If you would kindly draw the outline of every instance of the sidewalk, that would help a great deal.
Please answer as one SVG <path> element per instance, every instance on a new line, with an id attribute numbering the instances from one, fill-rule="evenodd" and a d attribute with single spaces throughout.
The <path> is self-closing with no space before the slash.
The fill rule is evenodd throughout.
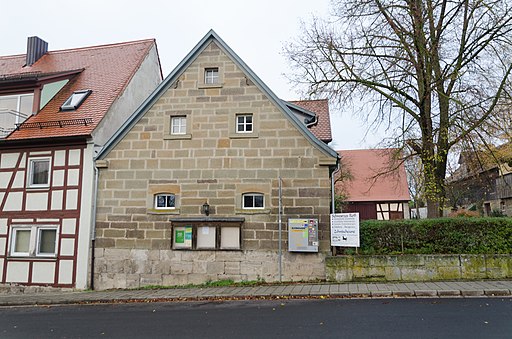
<path id="1" fill-rule="evenodd" d="M 466 297 L 499 296 L 511 296 L 512 290 L 512 280 L 488 280 L 482 281 L 419 282 L 411 283 L 352 283 L 330 284 L 312 283 L 268 285 L 245 287 L 174 288 L 170 289 L 146 290 L 119 290 L 97 291 L 63 292 L 56 292 L 8 294 L 0 295 L 0 306 L 29 305 L 72 304 L 85 303 L 108 303 L 138 301 L 168 301 L 220 299 L 271 298 L 289 298 L 314 297 L 337 298 L 343 297 L 364 298 L 426 297 Z"/>

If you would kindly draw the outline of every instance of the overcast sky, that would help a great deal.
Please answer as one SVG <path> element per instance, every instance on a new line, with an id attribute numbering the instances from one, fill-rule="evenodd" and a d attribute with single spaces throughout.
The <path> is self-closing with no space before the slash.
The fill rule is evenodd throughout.
<path id="1" fill-rule="evenodd" d="M 286 100 L 303 99 L 299 91 L 290 84 L 284 74 L 290 74 L 291 70 L 282 51 L 284 45 L 300 33 L 300 20 L 309 21 L 313 15 L 326 17 L 329 12 L 329 0 L 189 0 L 182 1 L 164 0 L 89 0 L 81 1 L 59 0 L 31 0 L 25 1 L 3 0 L 0 7 L 3 15 L 0 24 L 2 35 L 0 46 L 0 55 L 25 54 L 27 37 L 36 35 L 49 43 L 49 50 L 73 48 L 150 38 L 156 39 L 164 76 L 168 75 L 183 58 L 210 29 L 214 29 L 220 36 L 279 97 Z M 349 113 L 331 110 L 331 116 L 334 140 L 331 146 L 336 149 L 368 148 L 380 141 L 373 135 L 363 140 L 365 130 L 360 122 Z"/>

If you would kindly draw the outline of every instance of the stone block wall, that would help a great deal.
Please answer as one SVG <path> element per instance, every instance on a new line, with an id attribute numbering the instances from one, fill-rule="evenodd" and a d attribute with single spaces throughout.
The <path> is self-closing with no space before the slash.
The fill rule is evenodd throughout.
<path id="1" fill-rule="evenodd" d="M 172 286 L 203 283 L 207 281 L 215 281 L 229 279 L 236 281 L 250 281 L 261 280 L 269 282 L 279 281 L 277 251 L 243 251 L 233 252 L 211 251 L 185 251 L 130 249 L 96 249 L 96 261 L 98 273 L 96 277 L 96 282 L 100 289 L 125 288 L 137 288 L 150 285 L 163 286 Z M 312 254 L 288 253 L 284 252 L 282 260 L 282 281 L 320 280 L 325 278 L 324 254 Z"/>
<path id="2" fill-rule="evenodd" d="M 503 279 L 512 277 L 512 255 L 485 255 L 401 255 L 379 256 L 339 256 L 326 258 L 326 280 L 331 281 L 341 282 L 358 281 L 426 281 L 472 279 Z"/>
<path id="3" fill-rule="evenodd" d="M 278 177 L 283 179 L 283 250 L 287 249 L 287 218 L 319 218 L 320 252 L 329 251 L 330 176 L 328 168 L 336 163 L 336 159 L 328 157 L 308 140 L 279 109 L 215 43 L 211 43 L 188 67 L 105 158 L 100 170 L 96 230 L 97 262 L 95 272 L 97 288 L 123 287 L 122 279 L 130 286 L 153 284 L 175 285 L 185 283 L 196 283 L 228 277 L 238 280 L 255 279 L 276 280 L 275 260 L 278 246 Z M 241 251 L 212 251 L 172 250 L 172 218 L 201 217 L 201 207 L 206 201 L 211 207 L 211 217 L 241 217 L 245 220 L 241 226 Z M 300 280 L 316 279 L 324 276 L 323 255 L 286 253 L 287 279 Z M 244 192 L 258 192 L 265 195 L 265 207 L 260 210 L 244 211 L 241 207 L 241 197 Z M 154 210 L 153 199 L 156 192 L 170 192 L 176 195 L 176 209 L 168 211 Z M 235 134 L 235 116 L 241 113 L 253 114 L 254 132 L 246 134 Z M 184 136 L 171 135 L 168 130 L 172 116 L 186 116 L 187 132 Z M 217 86 L 201 84 L 204 67 L 219 67 L 221 83 Z"/>

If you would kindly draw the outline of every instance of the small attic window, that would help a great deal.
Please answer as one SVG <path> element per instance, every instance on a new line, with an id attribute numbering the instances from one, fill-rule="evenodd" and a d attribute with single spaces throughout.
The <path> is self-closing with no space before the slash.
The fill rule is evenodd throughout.
<path id="1" fill-rule="evenodd" d="M 84 101 L 87 97 L 91 94 L 92 90 L 81 90 L 79 91 L 75 91 L 64 103 L 61 107 L 61 111 L 67 111 L 76 110 Z"/>

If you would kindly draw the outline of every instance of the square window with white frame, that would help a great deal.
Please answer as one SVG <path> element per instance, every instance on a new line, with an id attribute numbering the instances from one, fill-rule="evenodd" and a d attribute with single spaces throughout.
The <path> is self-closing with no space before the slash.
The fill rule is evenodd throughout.
<path id="1" fill-rule="evenodd" d="M 264 195 L 260 193 L 247 193 L 242 195 L 242 208 L 245 209 L 263 209 L 264 207 Z"/>
<path id="2" fill-rule="evenodd" d="M 176 207 L 176 197 L 174 194 L 166 193 L 162 193 L 160 194 L 156 194 L 155 197 L 155 201 L 154 208 L 157 209 L 175 209 Z"/>
<path id="3" fill-rule="evenodd" d="M 187 126 L 186 116 L 174 116 L 172 117 L 171 118 L 171 134 L 174 135 L 182 135 L 186 134 L 187 130 Z"/>
<path id="4" fill-rule="evenodd" d="M 29 160 L 29 164 L 28 185 L 30 187 L 48 187 L 50 182 L 50 158 L 35 158 Z"/>
<path id="5" fill-rule="evenodd" d="M 57 252 L 57 226 L 13 226 L 11 235 L 10 256 L 37 257 L 54 257 Z"/>
<path id="6" fill-rule="evenodd" d="M 239 133 L 252 133 L 253 131 L 253 118 L 252 114 L 240 114 L 236 115 L 236 132 Z"/>
<path id="7" fill-rule="evenodd" d="M 218 84 L 219 82 L 219 70 L 217 67 L 213 67 L 211 68 L 205 68 L 204 77 L 204 83 L 207 84 Z"/>

